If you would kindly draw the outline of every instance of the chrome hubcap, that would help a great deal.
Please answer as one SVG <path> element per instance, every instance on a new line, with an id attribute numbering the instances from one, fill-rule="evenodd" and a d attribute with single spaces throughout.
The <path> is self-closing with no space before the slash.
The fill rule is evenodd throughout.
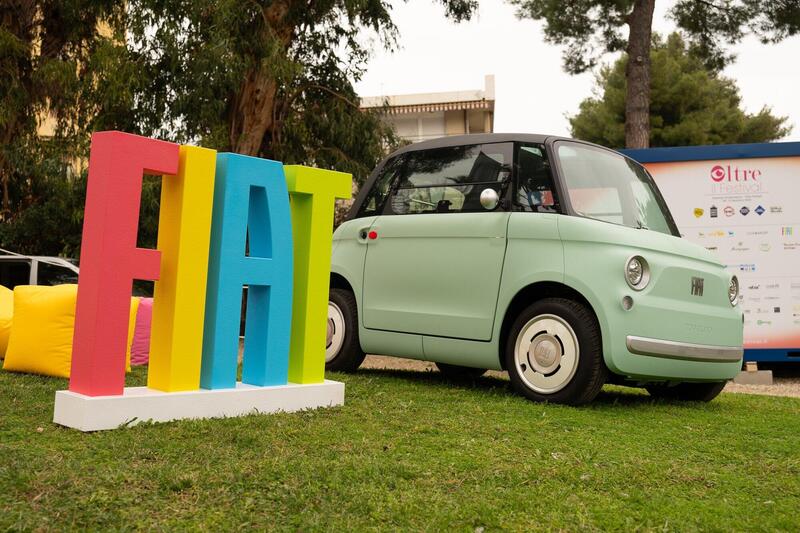
<path id="1" fill-rule="evenodd" d="M 341 310 L 334 302 L 329 302 L 328 307 L 327 329 L 326 338 L 326 363 L 334 359 L 338 354 L 342 346 L 344 339 L 345 328 L 343 315 Z"/>
<path id="2" fill-rule="evenodd" d="M 579 347 L 576 335 L 570 325 L 565 320 L 555 315 L 545 314 L 534 317 L 522 328 L 516 340 L 514 353 L 517 370 L 524 383 L 534 391 L 543 394 L 552 394 L 562 389 L 571 381 L 577 369 L 579 358 Z"/>

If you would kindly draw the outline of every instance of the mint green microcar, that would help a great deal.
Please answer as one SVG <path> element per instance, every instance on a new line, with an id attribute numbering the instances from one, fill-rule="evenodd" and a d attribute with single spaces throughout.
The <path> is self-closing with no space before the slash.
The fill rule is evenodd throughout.
<path id="1" fill-rule="evenodd" d="M 485 134 L 442 138 L 404 147 L 383 160 L 362 188 L 346 221 L 334 233 L 329 305 L 326 363 L 329 370 L 354 371 L 367 353 L 391 355 L 435 362 L 443 373 L 455 377 L 476 377 L 488 370 L 507 370 L 514 389 L 529 399 L 579 405 L 593 400 L 605 382 L 644 387 L 654 396 L 701 401 L 712 400 L 741 368 L 743 334 L 738 282 L 708 250 L 682 239 L 654 180 L 641 165 L 614 151 L 577 140 L 537 135 Z"/>

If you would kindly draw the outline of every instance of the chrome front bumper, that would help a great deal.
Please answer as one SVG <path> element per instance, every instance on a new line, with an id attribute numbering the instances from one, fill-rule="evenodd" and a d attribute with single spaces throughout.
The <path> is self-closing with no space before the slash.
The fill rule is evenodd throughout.
<path id="1" fill-rule="evenodd" d="M 731 362 L 740 361 L 743 356 L 743 347 L 720 346 L 696 344 L 634 336 L 626 336 L 626 346 L 631 353 L 647 356 L 672 359 L 709 362 Z"/>

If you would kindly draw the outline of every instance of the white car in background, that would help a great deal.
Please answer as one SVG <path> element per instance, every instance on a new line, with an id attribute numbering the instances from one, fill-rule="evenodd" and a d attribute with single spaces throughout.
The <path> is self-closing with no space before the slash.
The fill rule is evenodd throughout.
<path id="1" fill-rule="evenodd" d="M 68 283 L 78 283 L 79 268 L 67 259 L 49 256 L 29 256 L 12 254 L 14 255 L 0 255 L 0 284 L 10 289 L 18 285 L 56 285 Z"/>

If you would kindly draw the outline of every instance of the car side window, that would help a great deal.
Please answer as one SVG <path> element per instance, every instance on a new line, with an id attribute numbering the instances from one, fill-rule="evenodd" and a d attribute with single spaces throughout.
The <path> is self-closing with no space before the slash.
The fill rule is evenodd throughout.
<path id="1" fill-rule="evenodd" d="M 515 203 L 519 210 L 527 212 L 558 212 L 558 204 L 551 173 L 551 169 L 544 146 L 537 144 L 522 144 L 517 146 L 516 161 L 516 178 Z"/>
<path id="2" fill-rule="evenodd" d="M 0 284 L 7 288 L 12 289 L 19 285 L 28 285 L 30 282 L 30 274 L 31 264 L 30 260 L 5 260 L 0 262 Z"/>
<path id="3" fill-rule="evenodd" d="M 493 143 L 489 144 L 448 147 L 406 152 L 399 180 L 393 189 L 385 213 L 402 215 L 406 214 L 468 212 L 486 212 L 480 203 L 481 192 L 488 188 L 494 189 L 501 197 L 511 172 L 513 149 L 512 143 Z"/>
<path id="4" fill-rule="evenodd" d="M 363 202 L 356 217 L 374 216 L 383 213 L 385 202 L 391 186 L 398 174 L 402 166 L 403 155 L 391 159 L 384 165 Z"/>
<path id="5" fill-rule="evenodd" d="M 78 282 L 78 274 L 68 268 L 39 261 L 37 273 L 37 285 L 58 285 Z"/>

